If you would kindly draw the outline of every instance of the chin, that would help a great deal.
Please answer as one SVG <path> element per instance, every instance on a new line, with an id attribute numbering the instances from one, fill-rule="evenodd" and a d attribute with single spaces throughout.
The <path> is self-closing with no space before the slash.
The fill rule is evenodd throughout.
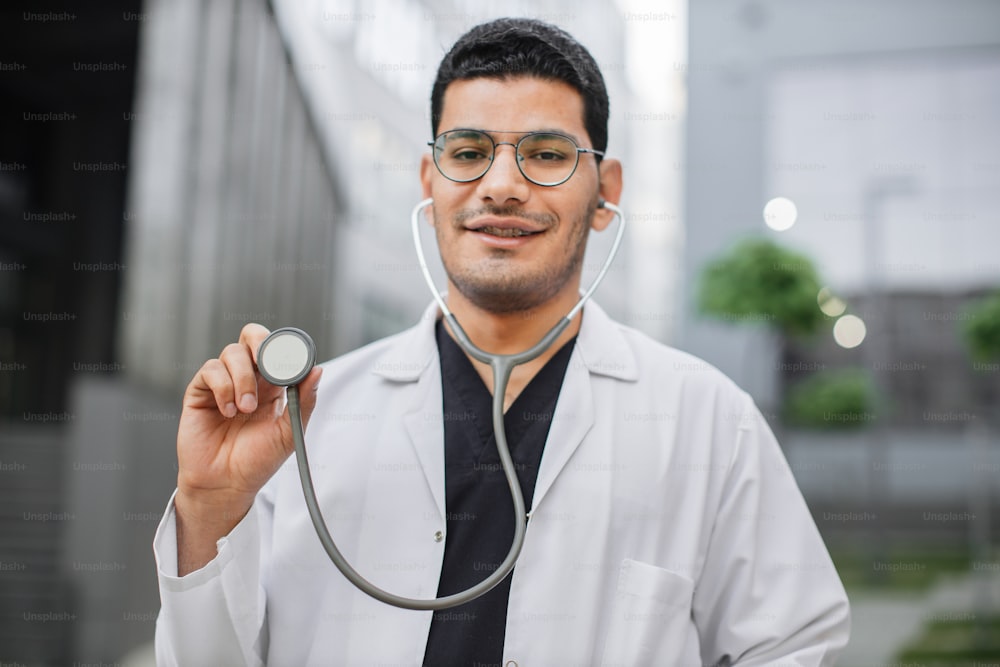
<path id="1" fill-rule="evenodd" d="M 520 286 L 489 284 L 479 284 L 475 281 L 455 280 L 452 277 L 451 282 L 464 298 L 483 311 L 498 315 L 506 315 L 533 310 L 544 304 L 556 296 L 560 290 L 547 286 Z"/>

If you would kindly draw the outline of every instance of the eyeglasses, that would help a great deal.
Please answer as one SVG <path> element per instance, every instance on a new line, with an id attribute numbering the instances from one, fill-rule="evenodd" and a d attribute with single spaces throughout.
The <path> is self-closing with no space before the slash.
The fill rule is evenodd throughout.
<path id="1" fill-rule="evenodd" d="M 485 131 L 470 129 L 456 129 L 441 133 L 434 141 L 427 144 L 433 148 L 433 156 L 435 164 L 442 175 L 452 181 L 463 183 L 474 181 L 485 175 L 493 163 L 497 147 L 507 145 L 515 147 L 517 165 L 522 175 L 532 183 L 542 186 L 557 186 L 569 180 L 575 172 L 581 153 L 590 153 L 603 157 L 604 151 L 579 147 L 573 139 L 562 134 L 547 132 L 531 132 L 522 136 L 516 143 L 494 141 L 493 137 Z"/>

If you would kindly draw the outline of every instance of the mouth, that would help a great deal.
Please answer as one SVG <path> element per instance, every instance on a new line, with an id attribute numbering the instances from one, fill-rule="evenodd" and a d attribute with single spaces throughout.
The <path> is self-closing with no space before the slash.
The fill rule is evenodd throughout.
<path id="1" fill-rule="evenodd" d="M 469 231 L 476 232 L 500 238 L 521 238 L 536 235 L 544 232 L 546 228 L 540 228 L 527 220 L 515 219 L 501 219 L 493 218 L 480 220 L 465 227 Z"/>
<path id="2" fill-rule="evenodd" d="M 504 228 L 492 226 L 484 226 L 471 230 L 503 238 L 511 238 L 529 236 L 540 233 L 537 231 L 530 231 L 517 228 Z"/>

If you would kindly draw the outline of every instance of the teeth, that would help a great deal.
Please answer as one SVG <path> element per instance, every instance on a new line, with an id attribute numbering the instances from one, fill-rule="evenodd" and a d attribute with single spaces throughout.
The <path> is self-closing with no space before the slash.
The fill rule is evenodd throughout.
<path id="1" fill-rule="evenodd" d="M 501 237 L 519 237 L 533 234 L 535 232 L 526 231 L 514 228 L 499 228 L 490 226 L 486 226 L 479 229 L 478 231 Z"/>

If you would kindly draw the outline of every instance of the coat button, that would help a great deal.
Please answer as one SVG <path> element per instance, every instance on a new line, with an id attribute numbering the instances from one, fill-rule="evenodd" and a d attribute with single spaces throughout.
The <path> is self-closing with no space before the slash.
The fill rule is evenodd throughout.
<path id="1" fill-rule="evenodd" d="M 444 539 L 444 535 L 442 531 L 437 531 L 434 535 L 434 539 L 436 542 L 440 542 Z"/>
<path id="2" fill-rule="evenodd" d="M 509 660 L 505 663 L 505 667 L 518 667 L 518 663 L 514 660 Z"/>

